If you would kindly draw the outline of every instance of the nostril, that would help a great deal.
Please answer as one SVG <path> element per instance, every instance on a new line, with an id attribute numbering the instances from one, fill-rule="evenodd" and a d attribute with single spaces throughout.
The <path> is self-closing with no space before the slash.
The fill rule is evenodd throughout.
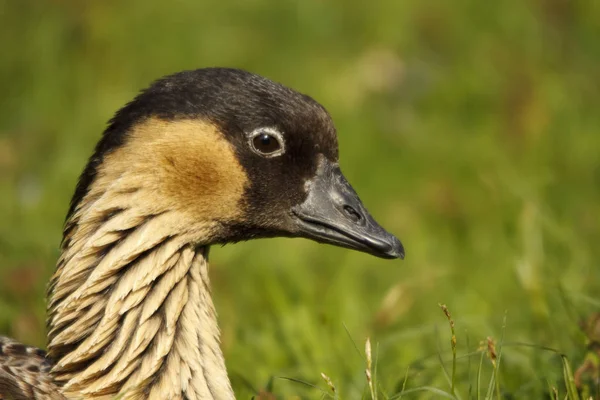
<path id="1" fill-rule="evenodd" d="M 343 209 L 347 217 L 356 223 L 360 221 L 361 221 L 362 217 L 361 216 L 355 209 L 350 206 L 344 204 Z"/>

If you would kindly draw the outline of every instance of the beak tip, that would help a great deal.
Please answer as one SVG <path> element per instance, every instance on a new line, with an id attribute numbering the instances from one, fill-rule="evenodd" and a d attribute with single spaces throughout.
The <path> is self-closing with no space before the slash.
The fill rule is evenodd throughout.
<path id="1" fill-rule="evenodd" d="M 404 261 L 405 256 L 405 252 L 404 247 L 400 241 L 395 237 L 393 238 L 392 249 L 388 253 L 391 257 L 396 259 L 399 258 Z"/>
<path id="2" fill-rule="evenodd" d="M 380 242 L 379 251 L 375 254 L 382 258 L 393 259 L 399 259 L 403 260 L 405 257 L 405 251 L 404 247 L 398 238 L 388 233 L 388 238 L 384 242 Z"/>

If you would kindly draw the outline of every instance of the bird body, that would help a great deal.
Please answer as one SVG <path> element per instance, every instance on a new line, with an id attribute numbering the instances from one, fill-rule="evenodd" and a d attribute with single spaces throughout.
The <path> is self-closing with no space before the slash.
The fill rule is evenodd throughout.
<path id="1" fill-rule="evenodd" d="M 0 336 L 0 398 L 29 399 L 145 399 L 234 399 L 219 341 L 219 329 L 210 291 L 207 254 L 212 244 L 275 236 L 304 237 L 389 258 L 403 257 L 401 243 L 373 220 L 339 170 L 336 131 L 325 109 L 309 97 L 254 74 L 234 69 L 211 68 L 179 73 L 159 80 L 116 114 L 105 131 L 79 181 L 66 219 L 59 261 L 48 287 L 48 341 L 47 354 Z"/>

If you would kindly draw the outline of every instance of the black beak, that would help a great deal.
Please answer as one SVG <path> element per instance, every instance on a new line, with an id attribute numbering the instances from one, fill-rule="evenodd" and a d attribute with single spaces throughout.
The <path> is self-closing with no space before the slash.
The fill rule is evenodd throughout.
<path id="1" fill-rule="evenodd" d="M 328 161 L 323 159 L 320 164 L 317 174 L 311 181 L 307 182 L 308 197 L 304 202 L 292 209 L 301 236 L 320 242 L 353 249 L 368 253 L 383 258 L 404 258 L 404 248 L 399 240 L 380 226 L 367 211 L 356 193 L 341 172 L 338 166 Z"/>

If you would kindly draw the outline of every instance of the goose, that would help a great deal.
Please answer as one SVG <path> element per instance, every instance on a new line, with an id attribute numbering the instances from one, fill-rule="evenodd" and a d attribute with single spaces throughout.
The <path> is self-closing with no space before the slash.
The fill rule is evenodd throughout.
<path id="1" fill-rule="evenodd" d="M 57 265 L 47 289 L 47 351 L 27 346 L 6 337 L 0 337 L 0 399 L 235 399 L 220 346 L 218 324 L 210 290 L 208 263 L 209 246 L 258 238 L 299 237 L 368 253 L 385 259 L 404 258 L 403 244 L 374 220 L 340 170 L 336 130 L 326 109 L 308 96 L 250 72 L 227 68 L 208 68 L 181 72 L 159 79 L 116 113 L 107 126 L 78 182 L 68 210 Z"/>

